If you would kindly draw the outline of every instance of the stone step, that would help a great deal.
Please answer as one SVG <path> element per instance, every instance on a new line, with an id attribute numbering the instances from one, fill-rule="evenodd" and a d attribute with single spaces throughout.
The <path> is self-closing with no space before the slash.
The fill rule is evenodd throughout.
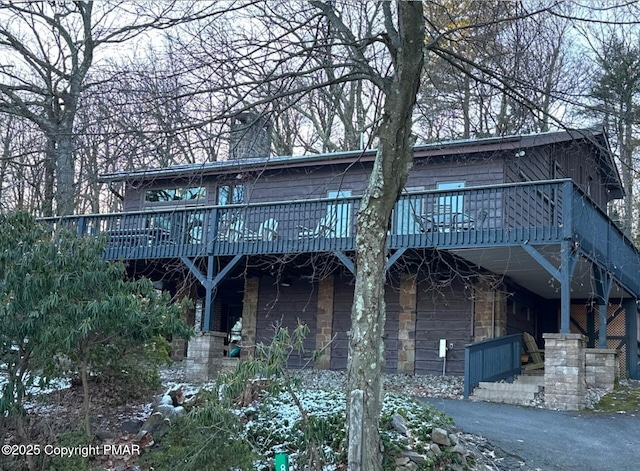
<path id="1" fill-rule="evenodd" d="M 483 390 L 486 390 L 500 392 L 504 391 L 507 392 L 512 391 L 510 392 L 539 393 L 543 388 L 543 386 L 538 384 L 525 383 L 513 382 L 515 383 L 493 382 L 480 382 L 478 387 Z"/>
<path id="2" fill-rule="evenodd" d="M 536 384 L 542 386 L 544 386 L 544 375 L 519 375 L 521 376 L 517 376 L 514 382 L 522 384 Z"/>
<path id="3" fill-rule="evenodd" d="M 476 400 L 492 402 L 500 402 L 510 404 L 515 404 L 526 405 L 535 399 L 535 392 L 498 390 L 492 390 L 480 388 L 476 388 L 470 398 L 470 400 Z"/>

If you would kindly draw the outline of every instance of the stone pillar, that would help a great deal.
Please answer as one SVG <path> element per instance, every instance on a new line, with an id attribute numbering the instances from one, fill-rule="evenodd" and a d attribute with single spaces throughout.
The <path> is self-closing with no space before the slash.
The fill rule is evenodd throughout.
<path id="1" fill-rule="evenodd" d="M 507 319 L 507 298 L 505 293 L 497 290 L 495 280 L 484 278 L 480 278 L 476 284 L 475 289 L 474 316 L 474 341 L 477 342 L 483 340 L 495 338 L 506 335 Z"/>
<path id="2" fill-rule="evenodd" d="M 416 328 L 417 294 L 416 275 L 403 274 L 400 283 L 399 303 L 400 307 L 399 313 L 398 334 L 398 354 L 397 369 L 398 373 L 413 374 L 415 369 Z"/>
<path id="3" fill-rule="evenodd" d="M 610 391 L 614 389 L 616 382 L 620 379 L 619 357 L 618 359 L 619 352 L 614 349 L 603 349 L 589 348 L 585 350 L 585 356 L 586 370 L 585 368 L 586 385 L 592 387 L 603 388 Z"/>
<path id="4" fill-rule="evenodd" d="M 170 357 L 172 361 L 182 361 L 185 359 L 187 350 L 187 342 L 184 338 L 174 337 L 171 342 L 171 350 Z"/>
<path id="5" fill-rule="evenodd" d="M 203 299 L 197 299 L 195 303 L 194 325 L 194 329 L 195 335 L 200 335 L 203 329 L 202 323 L 203 321 Z"/>
<path id="6" fill-rule="evenodd" d="M 246 278 L 243 301 L 242 320 L 241 358 L 245 358 L 252 357 L 255 352 L 256 338 L 258 305 L 259 285 L 259 278 Z"/>
<path id="7" fill-rule="evenodd" d="M 585 351 L 586 337 L 581 334 L 553 333 L 544 333 L 543 337 L 545 341 L 545 402 L 547 408 L 563 410 L 581 410 L 585 407 L 586 384 Z"/>
<path id="8" fill-rule="evenodd" d="M 318 292 L 316 326 L 316 351 L 319 352 L 314 364 L 315 368 L 322 369 L 329 369 L 331 360 L 331 348 L 333 316 L 334 286 L 334 280 L 333 275 L 319 281 Z"/>
<path id="9" fill-rule="evenodd" d="M 224 354 L 224 340 L 227 333 L 215 332 L 206 332 L 192 337 L 188 344 L 188 353 L 186 363 L 186 376 L 188 380 L 211 380 L 217 371 Z"/>

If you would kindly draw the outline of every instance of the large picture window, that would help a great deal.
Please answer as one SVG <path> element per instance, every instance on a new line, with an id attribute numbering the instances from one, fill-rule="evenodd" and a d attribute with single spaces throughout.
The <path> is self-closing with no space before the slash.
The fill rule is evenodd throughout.
<path id="1" fill-rule="evenodd" d="M 181 187 L 173 188 L 157 189 L 147 190 L 145 194 L 145 201 L 150 202 L 168 202 L 187 201 L 204 199 L 206 196 L 206 188 L 201 186 L 199 187 L 189 187 L 185 188 Z"/>

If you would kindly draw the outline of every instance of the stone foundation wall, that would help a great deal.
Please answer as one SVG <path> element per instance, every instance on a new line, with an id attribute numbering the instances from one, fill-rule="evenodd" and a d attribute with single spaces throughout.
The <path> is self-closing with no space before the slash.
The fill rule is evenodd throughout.
<path id="1" fill-rule="evenodd" d="M 585 349 L 586 379 L 586 384 L 593 387 L 602 388 L 609 390 L 613 390 L 620 377 L 619 359 L 618 358 L 619 352 L 614 349 Z"/>
<path id="2" fill-rule="evenodd" d="M 416 322 L 417 292 L 416 277 L 412 275 L 402 275 L 400 285 L 399 301 L 400 309 L 398 315 L 398 351 L 397 372 L 407 374 L 414 374 L 415 368 L 416 338 Z"/>
<path id="3" fill-rule="evenodd" d="M 558 334 L 546 333 L 542 335 L 545 340 L 545 403 L 548 408 L 563 410 L 580 410 L 584 408 L 586 391 L 585 361 L 585 353 L 586 337 L 580 334 Z"/>

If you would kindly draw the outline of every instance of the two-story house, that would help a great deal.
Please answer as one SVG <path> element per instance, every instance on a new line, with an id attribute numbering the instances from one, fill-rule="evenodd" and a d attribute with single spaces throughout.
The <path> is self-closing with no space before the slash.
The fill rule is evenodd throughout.
<path id="1" fill-rule="evenodd" d="M 636 303 L 640 295 L 640 255 L 607 215 L 607 203 L 625 196 L 605 134 L 599 131 L 576 131 L 434 143 L 416 147 L 414 164 L 389 226 L 385 342 L 387 371 L 421 374 L 463 374 L 465 344 L 527 331 L 540 341 L 544 332 L 583 332 L 589 345 L 619 349 L 621 374 L 638 378 L 638 311 Z M 103 182 L 125 184 L 123 213 L 72 217 L 81 234 L 109 233 L 108 258 L 125 260 L 132 276 L 149 275 L 159 287 L 190 296 L 197 302 L 192 321 L 205 332 L 221 332 L 225 338 L 238 318 L 242 317 L 244 352 L 258 341 L 269 341 L 274 323 L 291 327 L 302 321 L 310 327 L 305 354 L 291 358 L 292 365 L 305 365 L 318 350 L 315 367 L 345 369 L 354 281 L 353 261 L 355 218 L 375 155 L 375 149 L 325 154 L 269 157 L 266 150 L 251 157 L 103 175 Z M 206 355 L 223 356 L 223 348 Z"/>

